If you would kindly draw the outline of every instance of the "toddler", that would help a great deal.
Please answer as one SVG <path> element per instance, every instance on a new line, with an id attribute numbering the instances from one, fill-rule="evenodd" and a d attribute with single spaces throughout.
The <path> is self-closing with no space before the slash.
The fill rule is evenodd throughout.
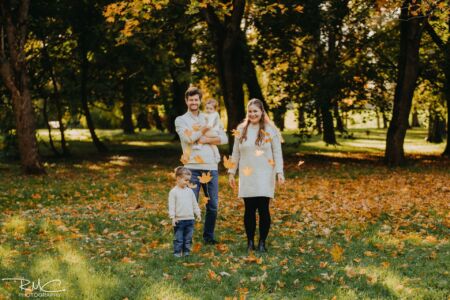
<path id="1" fill-rule="evenodd" d="M 169 216 L 172 220 L 172 224 L 174 227 L 174 234 L 175 236 L 173 241 L 174 253 L 174 257 L 189 256 L 191 248 L 194 228 L 194 213 L 197 218 L 197 221 L 201 221 L 201 213 L 194 193 L 192 189 L 188 187 L 192 175 L 190 170 L 184 167 L 178 167 L 175 169 L 176 185 L 169 193 L 168 205 L 169 211 Z"/>

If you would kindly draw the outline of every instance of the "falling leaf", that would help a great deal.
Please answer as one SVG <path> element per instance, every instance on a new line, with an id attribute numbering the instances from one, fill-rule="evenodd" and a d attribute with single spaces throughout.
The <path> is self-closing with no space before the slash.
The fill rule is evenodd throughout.
<path id="1" fill-rule="evenodd" d="M 212 180 L 212 177 L 210 172 L 206 173 L 202 172 L 202 175 L 201 176 L 197 176 L 199 179 L 200 183 L 205 184 L 206 184 Z"/>
<path id="2" fill-rule="evenodd" d="M 275 161 L 272 159 L 268 159 L 269 166 L 270 164 L 273 168 L 275 165 Z"/>
<path id="3" fill-rule="evenodd" d="M 234 169 L 236 167 L 236 163 L 233 162 L 230 158 L 229 156 L 228 159 L 225 155 L 223 158 L 223 164 L 226 169 Z"/>
<path id="4" fill-rule="evenodd" d="M 272 138 L 267 138 L 263 141 L 266 143 L 270 143 L 272 140 Z"/>
<path id="5" fill-rule="evenodd" d="M 270 136 L 270 133 L 267 132 L 262 129 L 261 128 L 261 132 L 264 136 L 268 137 L 266 136 Z"/>
<path id="6" fill-rule="evenodd" d="M 344 251 L 338 244 L 335 244 L 330 251 L 330 253 L 334 262 L 338 262 L 342 260 L 342 256 Z"/>
<path id="7" fill-rule="evenodd" d="M 245 176 L 250 176 L 252 174 L 253 170 L 252 168 L 247 166 L 248 167 L 246 167 L 242 170 Z"/>
<path id="8" fill-rule="evenodd" d="M 188 187 L 192 189 L 196 189 L 197 188 L 197 184 L 189 183 L 188 182 Z"/>
<path id="9" fill-rule="evenodd" d="M 235 129 L 232 130 L 232 135 L 236 138 L 240 138 L 241 134 L 240 131 L 239 131 Z"/>
<path id="10" fill-rule="evenodd" d="M 199 124 L 194 124 L 192 127 L 194 131 L 199 131 L 202 126 Z"/>
<path id="11" fill-rule="evenodd" d="M 255 152 L 255 156 L 260 157 L 258 156 L 262 156 L 264 153 L 264 151 L 263 150 L 256 149 Z"/>
<path id="12" fill-rule="evenodd" d="M 185 128 L 184 133 L 187 137 L 191 137 L 192 135 L 192 131 L 188 130 L 190 129 L 186 129 Z"/>
<path id="13" fill-rule="evenodd" d="M 194 159 L 197 163 L 202 164 L 204 164 L 205 163 L 202 157 L 198 155 L 194 157 Z"/>
<path id="14" fill-rule="evenodd" d="M 299 161 L 297 165 L 299 167 L 305 163 L 304 161 Z"/>
<path id="15" fill-rule="evenodd" d="M 299 13 L 303 13 L 304 11 L 304 7 L 301 5 L 297 5 L 294 10 Z"/>

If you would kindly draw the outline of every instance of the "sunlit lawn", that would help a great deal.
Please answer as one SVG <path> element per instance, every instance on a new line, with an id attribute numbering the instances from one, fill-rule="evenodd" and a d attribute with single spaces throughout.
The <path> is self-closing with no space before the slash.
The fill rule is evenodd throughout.
<path id="1" fill-rule="evenodd" d="M 222 243 L 218 247 L 201 245 L 201 224 L 197 225 L 194 240 L 194 254 L 188 259 L 174 259 L 171 253 L 172 232 L 166 212 L 167 193 L 174 183 L 170 172 L 179 164 L 180 147 L 170 136 L 148 131 L 135 136 L 123 136 L 120 131 L 98 131 L 101 138 L 106 140 L 111 152 L 101 157 L 87 140 L 86 130 L 72 130 L 68 132 L 72 156 L 67 160 L 51 158 L 47 146 L 40 146 L 46 158 L 48 175 L 43 177 L 24 177 L 15 163 L 0 162 L 0 278 L 20 277 L 43 283 L 56 279 L 61 279 L 61 288 L 53 282 L 52 289 L 66 289 L 59 293 L 61 299 L 218 299 L 229 297 L 259 299 L 447 299 L 450 295 L 450 263 L 449 162 L 441 158 L 429 156 L 442 152 L 444 144 L 432 145 L 424 142 L 425 130 L 413 130 L 408 134 L 405 148 L 408 153 L 426 155 L 402 169 L 388 169 L 381 164 L 385 132 L 371 129 L 369 135 L 362 129 L 353 131 L 356 139 L 339 139 L 340 146 L 324 146 L 317 136 L 298 146 L 293 135 L 285 135 L 287 184 L 277 190 L 277 198 L 272 204 L 272 227 L 269 239 L 269 254 L 248 256 L 245 250 L 245 235 L 242 222 L 243 204 L 227 186 L 225 172 L 221 167 L 220 207 L 217 234 Z M 0 299 L 15 299 L 32 291 L 20 291 L 19 282 L 3 281 L 0 285 Z M 305 160 L 305 164 L 298 168 L 298 160 Z M 200 200 L 203 211 L 205 198 Z"/>

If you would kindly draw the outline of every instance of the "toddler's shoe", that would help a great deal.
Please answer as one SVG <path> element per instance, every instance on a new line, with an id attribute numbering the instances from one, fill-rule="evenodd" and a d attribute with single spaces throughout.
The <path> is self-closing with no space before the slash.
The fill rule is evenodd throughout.
<path id="1" fill-rule="evenodd" d="M 184 254 L 185 258 L 186 256 L 190 256 L 190 252 L 185 252 Z"/>
<path id="2" fill-rule="evenodd" d="M 174 257 L 180 258 L 181 256 L 182 258 L 182 254 L 180 253 L 174 253 Z"/>

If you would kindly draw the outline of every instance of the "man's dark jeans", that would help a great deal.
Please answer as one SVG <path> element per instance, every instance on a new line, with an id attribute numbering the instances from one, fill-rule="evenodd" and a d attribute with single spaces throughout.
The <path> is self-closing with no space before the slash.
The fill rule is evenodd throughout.
<path id="1" fill-rule="evenodd" d="M 195 186 L 193 190 L 198 202 L 199 198 L 200 187 L 202 187 L 205 195 L 208 199 L 206 206 L 206 211 L 204 227 L 203 236 L 204 241 L 209 241 L 214 240 L 214 232 L 217 215 L 218 205 L 218 170 L 203 170 L 189 169 L 192 173 L 191 181 Z M 212 180 L 205 184 L 201 184 L 199 180 L 199 176 L 201 177 L 203 173 L 211 173 Z"/>

